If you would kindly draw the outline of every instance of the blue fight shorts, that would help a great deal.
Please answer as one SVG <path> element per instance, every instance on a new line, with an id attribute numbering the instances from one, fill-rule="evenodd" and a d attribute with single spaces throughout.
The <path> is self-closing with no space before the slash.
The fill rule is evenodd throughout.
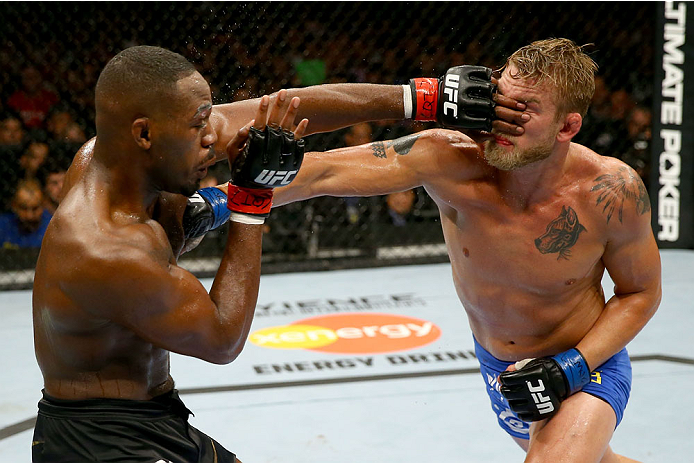
<path id="1" fill-rule="evenodd" d="M 621 421 L 627 404 L 631 388 L 632 372 L 630 360 L 626 348 L 622 350 L 605 362 L 591 373 L 591 381 L 580 390 L 601 399 L 609 404 L 615 412 L 618 426 Z M 520 420 L 515 413 L 511 410 L 507 401 L 500 392 L 500 386 L 497 380 L 500 373 L 505 371 L 507 367 L 516 362 L 508 362 L 497 359 L 482 347 L 475 338 L 474 342 L 476 354 L 480 363 L 480 370 L 487 387 L 487 392 L 491 400 L 492 409 L 497 416 L 499 424 L 507 433 L 516 438 L 529 439 L 529 431 L 530 423 Z"/>

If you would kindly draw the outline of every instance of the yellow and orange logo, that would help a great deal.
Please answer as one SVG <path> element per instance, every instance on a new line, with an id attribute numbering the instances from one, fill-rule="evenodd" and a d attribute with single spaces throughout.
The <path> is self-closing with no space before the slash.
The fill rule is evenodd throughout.
<path id="1" fill-rule="evenodd" d="M 250 342 L 258 346 L 279 349 L 306 349 L 323 352 L 347 354 L 367 354 L 386 353 L 407 350 L 427 345 L 439 338 L 441 333 L 440 328 L 431 322 L 406 316 L 374 313 L 349 313 L 314 317 L 301 320 L 289 325 L 269 327 L 255 331 L 249 337 Z"/>

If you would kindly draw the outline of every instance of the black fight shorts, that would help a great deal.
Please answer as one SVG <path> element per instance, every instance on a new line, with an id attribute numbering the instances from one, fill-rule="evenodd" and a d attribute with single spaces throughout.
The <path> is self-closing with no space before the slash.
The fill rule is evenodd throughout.
<path id="1" fill-rule="evenodd" d="M 50 397 L 44 393 L 38 405 L 39 410 L 32 443 L 32 462 L 39 463 L 133 462 L 163 463 L 235 463 L 235 455 L 225 449 L 213 439 L 188 424 L 188 417 L 191 413 L 179 398 L 176 389 L 148 401 L 109 399 L 64 400 Z"/>

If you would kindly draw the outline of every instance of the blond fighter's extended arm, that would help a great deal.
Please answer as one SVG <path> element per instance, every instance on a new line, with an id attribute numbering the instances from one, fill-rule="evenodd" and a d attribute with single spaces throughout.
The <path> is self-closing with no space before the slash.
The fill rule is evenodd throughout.
<path id="1" fill-rule="evenodd" d="M 318 196 L 369 196 L 386 194 L 419 186 L 434 187 L 441 182 L 464 180 L 472 174 L 471 167 L 479 147 L 468 137 L 458 132 L 441 129 L 434 129 L 413 134 L 394 140 L 338 149 L 320 153 L 307 153 L 296 179 L 289 185 L 275 190 L 273 207 Z"/>

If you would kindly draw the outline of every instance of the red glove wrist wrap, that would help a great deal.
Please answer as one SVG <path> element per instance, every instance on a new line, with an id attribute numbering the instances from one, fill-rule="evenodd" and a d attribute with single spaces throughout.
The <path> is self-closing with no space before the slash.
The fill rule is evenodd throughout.
<path id="1" fill-rule="evenodd" d="M 228 195 L 227 208 L 232 211 L 247 214 L 261 216 L 267 216 L 270 212 L 272 205 L 273 189 L 260 189 L 242 188 L 230 183 L 228 185 Z"/>
<path id="2" fill-rule="evenodd" d="M 414 119 L 421 121 L 436 121 L 438 93 L 438 79 L 434 78 L 417 78 L 412 80 L 415 86 L 415 115 Z"/>

